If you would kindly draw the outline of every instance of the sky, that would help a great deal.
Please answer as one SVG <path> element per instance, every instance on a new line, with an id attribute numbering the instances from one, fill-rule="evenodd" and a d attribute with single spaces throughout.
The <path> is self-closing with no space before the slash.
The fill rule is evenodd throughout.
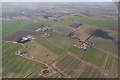
<path id="1" fill-rule="evenodd" d="M 113 0 L 2 0 L 2 2 L 111 2 Z"/>

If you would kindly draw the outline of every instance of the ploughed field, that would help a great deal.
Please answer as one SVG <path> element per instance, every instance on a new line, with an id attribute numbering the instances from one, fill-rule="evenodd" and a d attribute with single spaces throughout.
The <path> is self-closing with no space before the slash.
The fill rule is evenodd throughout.
<path id="1" fill-rule="evenodd" d="M 17 42 L 18 41 L 23 37 L 30 35 L 36 36 L 40 36 L 42 34 L 39 32 L 31 31 L 23 30 L 19 30 L 15 32 L 14 32 L 7 36 L 2 39 L 6 41 L 10 41 Z"/>

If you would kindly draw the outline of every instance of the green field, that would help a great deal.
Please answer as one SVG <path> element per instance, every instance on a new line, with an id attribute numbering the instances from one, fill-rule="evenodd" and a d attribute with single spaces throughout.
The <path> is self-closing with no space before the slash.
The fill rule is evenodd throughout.
<path id="1" fill-rule="evenodd" d="M 105 54 L 105 53 L 94 48 L 91 48 L 86 51 L 81 50 L 76 47 L 73 47 L 69 48 L 70 51 L 77 55 L 81 58 L 94 64 L 101 67 L 102 66 L 107 54 Z"/>
<path id="2" fill-rule="evenodd" d="M 49 33 L 53 35 L 48 39 L 51 41 L 58 45 L 59 45 L 64 48 L 67 49 L 71 47 L 75 40 L 74 40 L 71 38 L 70 38 L 65 35 L 60 34 L 57 32 L 51 32 Z"/>
<path id="3" fill-rule="evenodd" d="M 69 23 L 78 22 L 82 22 L 88 24 L 94 25 L 102 28 L 106 28 L 112 25 L 118 25 L 118 21 L 117 23 L 118 19 L 115 17 L 116 18 L 112 17 L 104 18 L 104 16 L 100 16 L 100 18 L 97 18 L 93 16 L 89 17 L 82 16 L 82 17 L 75 16 L 71 15 L 67 15 L 60 17 L 64 20 L 60 21 L 53 21 L 53 19 L 47 19 L 41 18 L 36 21 L 44 24 L 51 24 L 55 25 L 55 24 L 59 25 L 63 25 L 63 26 L 71 24 Z"/>
<path id="4" fill-rule="evenodd" d="M 52 51 L 57 54 L 64 54 L 65 52 L 66 51 L 62 49 L 58 46 L 48 41 L 41 37 L 37 37 L 39 38 L 36 38 L 36 42 L 40 43 L 42 45 L 48 49 L 48 50 Z"/>
<path id="5" fill-rule="evenodd" d="M 104 52 L 108 53 L 108 52 L 113 54 L 118 55 L 118 44 L 115 44 L 115 42 L 110 40 L 102 39 L 96 38 L 98 37 L 93 37 L 91 41 L 94 42 L 95 45 L 94 46 L 99 49 L 103 50 Z M 104 45 L 103 46 L 103 44 L 104 44 Z"/>
<path id="6" fill-rule="evenodd" d="M 40 19 L 36 22 L 39 22 L 45 24 L 50 24 L 55 25 L 55 24 L 59 25 L 63 25 L 64 26 L 70 24 L 70 21 L 65 20 L 59 21 L 54 21 L 51 19 Z"/>
<path id="7" fill-rule="evenodd" d="M 105 69 L 111 72 L 112 74 L 117 75 L 118 75 L 118 59 L 112 56 L 109 56 L 108 61 L 107 61 Z"/>
<path id="8" fill-rule="evenodd" d="M 117 23 L 118 20 L 116 18 L 112 19 L 108 18 L 109 19 L 102 17 L 101 18 L 103 19 L 98 18 L 97 20 L 97 18 L 94 20 L 92 20 L 88 18 L 75 16 L 63 16 L 63 19 L 68 20 L 73 20 L 78 22 L 82 22 L 87 24 L 91 24 L 102 28 L 108 27 L 112 25 L 118 25 L 118 21 Z M 92 18 L 91 16 L 90 18 Z M 93 18 L 94 18 L 94 17 L 93 16 Z"/>
<path id="9" fill-rule="evenodd" d="M 90 66 L 86 66 L 84 70 L 80 76 L 78 77 L 81 78 L 102 78 L 103 76 L 101 72 L 96 69 L 94 69 L 94 68 Z"/>
<path id="10" fill-rule="evenodd" d="M 63 59 L 58 62 L 56 66 L 68 75 L 73 75 L 77 70 L 78 69 L 79 69 L 82 64 L 82 62 L 74 57 L 70 55 L 66 55 Z"/>
<path id="11" fill-rule="evenodd" d="M 73 31 L 74 29 L 66 27 L 61 26 L 59 27 L 52 28 L 55 30 L 61 33 L 66 35 Z"/>
<path id="12" fill-rule="evenodd" d="M 50 25 L 48 24 L 44 24 L 40 22 L 39 23 L 35 22 L 32 22 L 28 24 L 24 27 L 21 29 L 30 30 L 35 30 L 41 27 L 42 27 L 42 25 L 46 26 L 44 25 Z"/>
<path id="13" fill-rule="evenodd" d="M 10 33 L 11 33 L 22 28 L 26 26 L 30 21 L 23 20 L 21 21 L 9 20 L 11 21 L 3 21 L 2 24 L 3 28 L 2 26 L 2 35 L 3 37 Z"/>
<path id="14" fill-rule="evenodd" d="M 15 44 L 6 42 L 3 42 L 3 43 L 2 47 L 3 46 L 2 61 L 2 67 L 3 71 L 2 76 L 4 78 L 18 78 L 29 77 L 33 77 L 40 72 L 40 71 L 44 66 L 44 65 L 39 63 L 32 60 L 27 59 L 19 56 L 15 54 L 15 52 L 21 49 L 22 47 L 23 49 L 23 46 L 19 44 Z"/>

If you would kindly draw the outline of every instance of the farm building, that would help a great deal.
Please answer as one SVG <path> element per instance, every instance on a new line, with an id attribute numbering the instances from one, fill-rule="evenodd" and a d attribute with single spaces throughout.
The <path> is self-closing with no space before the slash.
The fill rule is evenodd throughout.
<path id="1" fill-rule="evenodd" d="M 35 30 L 36 32 L 40 31 L 41 32 L 45 32 L 49 30 L 50 28 L 51 27 L 53 26 L 45 26 L 43 24 L 44 27 L 39 28 Z"/>
<path id="2" fill-rule="evenodd" d="M 23 37 L 19 40 L 16 42 L 21 43 L 26 43 L 32 40 L 33 38 L 29 36 L 25 36 Z"/>
<path id="3" fill-rule="evenodd" d="M 47 33 L 40 35 L 44 38 L 49 38 L 51 35 Z"/>
<path id="4" fill-rule="evenodd" d="M 23 56 L 27 56 L 27 52 L 21 52 L 19 51 L 15 53 L 18 55 Z"/>

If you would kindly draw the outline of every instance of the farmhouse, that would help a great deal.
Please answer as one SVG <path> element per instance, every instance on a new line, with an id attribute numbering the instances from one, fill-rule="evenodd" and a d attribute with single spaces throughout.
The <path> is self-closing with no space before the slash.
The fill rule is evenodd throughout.
<path id="1" fill-rule="evenodd" d="M 47 26 L 41 25 L 44 27 L 41 27 L 35 30 L 36 32 L 40 31 L 41 32 L 45 32 L 51 29 L 49 28 L 53 26 Z"/>
<path id="2" fill-rule="evenodd" d="M 18 41 L 16 42 L 20 43 L 24 43 L 23 44 L 28 42 L 32 40 L 33 38 L 29 36 L 25 36 L 23 37 Z"/>
<path id="3" fill-rule="evenodd" d="M 21 52 L 19 51 L 15 53 L 18 55 L 23 56 L 27 56 L 27 52 Z"/>
<path id="4" fill-rule="evenodd" d="M 44 38 L 49 38 L 51 35 L 47 33 L 43 34 L 40 36 Z"/>

